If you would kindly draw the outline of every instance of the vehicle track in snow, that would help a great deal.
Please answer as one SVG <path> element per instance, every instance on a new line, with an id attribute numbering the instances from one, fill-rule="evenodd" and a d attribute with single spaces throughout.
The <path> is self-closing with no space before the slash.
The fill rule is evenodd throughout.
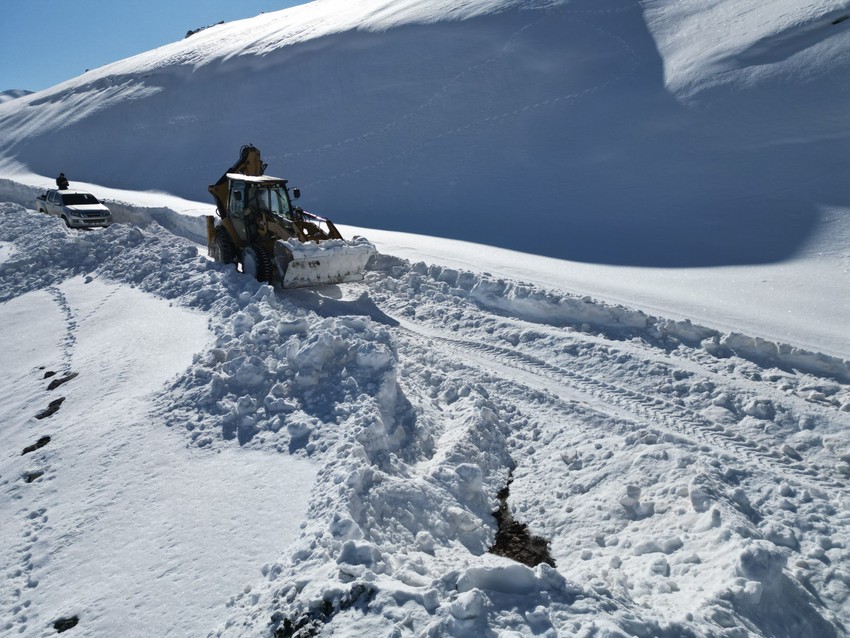
<path id="1" fill-rule="evenodd" d="M 792 374 L 776 369 L 767 373 L 765 369 L 751 361 L 741 360 L 730 363 L 730 359 L 717 357 L 700 348 L 680 348 L 667 350 L 654 347 L 650 353 L 644 343 L 636 345 L 627 340 L 612 340 L 601 335 L 580 333 L 581 343 L 590 346 L 602 346 L 613 366 L 618 356 L 625 355 L 639 359 L 648 357 L 657 363 L 685 373 L 690 376 L 697 376 L 718 386 L 726 387 L 742 394 L 767 397 L 777 402 L 801 412 L 806 411 L 821 412 L 830 418 L 840 411 L 840 405 L 822 400 L 814 400 L 800 394 L 799 387 L 787 392 L 770 380 L 775 375 L 784 379 L 792 379 Z M 501 317 L 502 321 L 513 324 L 518 331 L 532 329 L 556 340 L 564 340 L 564 328 L 545 324 L 531 324 L 521 319 L 510 317 Z M 850 415 L 847 415 L 847 424 L 850 428 Z M 827 379 L 821 379 L 828 383 L 834 383 Z M 575 362 L 581 366 L 581 361 Z"/>
<path id="2" fill-rule="evenodd" d="M 703 452 L 719 449 L 746 460 L 780 480 L 793 480 L 829 494 L 839 493 L 850 496 L 844 480 L 835 470 L 815 466 L 805 461 L 799 461 L 712 420 L 692 408 L 678 404 L 666 397 L 653 395 L 644 391 L 550 363 L 538 357 L 515 349 L 462 338 L 403 319 L 399 329 L 431 340 L 435 347 L 441 348 L 454 358 L 460 357 L 473 366 L 557 397 L 563 401 L 578 402 L 597 412 L 690 438 L 700 444 Z"/>

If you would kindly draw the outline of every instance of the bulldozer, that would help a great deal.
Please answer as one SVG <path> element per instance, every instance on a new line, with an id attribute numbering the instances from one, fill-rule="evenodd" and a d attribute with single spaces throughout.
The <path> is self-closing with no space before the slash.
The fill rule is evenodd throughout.
<path id="1" fill-rule="evenodd" d="M 341 283 L 362 280 L 366 262 L 376 251 L 374 245 L 361 236 L 346 241 L 331 220 L 307 212 L 292 203 L 301 196 L 298 188 L 289 189 L 287 180 L 265 175 L 266 164 L 257 148 L 250 144 L 241 147 L 239 159 L 208 189 L 216 203 L 219 223 L 213 215 L 206 216 L 209 255 L 218 263 L 235 264 L 245 273 L 259 280 L 289 288 Z"/>

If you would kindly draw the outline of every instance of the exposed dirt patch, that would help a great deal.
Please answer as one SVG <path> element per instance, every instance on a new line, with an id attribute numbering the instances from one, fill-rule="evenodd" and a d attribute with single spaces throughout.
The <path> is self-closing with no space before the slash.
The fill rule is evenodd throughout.
<path id="1" fill-rule="evenodd" d="M 56 619 L 53 624 L 54 628 L 58 633 L 62 633 L 74 627 L 78 624 L 79 620 L 78 616 L 72 616 L 74 617 Z"/>
<path id="2" fill-rule="evenodd" d="M 507 502 L 511 480 L 509 478 L 508 485 L 499 493 L 500 507 L 493 514 L 498 524 L 498 529 L 494 545 L 489 549 L 490 553 L 512 559 L 533 568 L 543 562 L 555 568 L 555 562 L 549 551 L 549 541 L 540 537 L 531 535 L 526 524 L 518 522 L 512 517 Z"/>

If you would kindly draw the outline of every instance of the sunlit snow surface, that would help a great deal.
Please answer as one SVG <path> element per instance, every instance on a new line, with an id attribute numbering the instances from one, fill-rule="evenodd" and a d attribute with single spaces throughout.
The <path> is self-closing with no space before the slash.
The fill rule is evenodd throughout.
<path id="1" fill-rule="evenodd" d="M 121 627 L 136 627 L 151 636 L 186 636 L 206 633 L 210 616 L 221 615 L 228 598 L 297 537 L 316 469 L 305 461 L 262 453 L 245 456 L 231 451 L 215 454 L 186 448 L 183 437 L 166 429 L 156 407 L 165 383 L 185 370 L 212 339 L 204 314 L 170 306 L 168 302 L 120 283 L 89 277 L 77 277 L 13 298 L 0 306 L 0 318 L 6 327 L 0 338 L 5 372 L 1 386 L 4 447 L 10 456 L 2 472 L 8 505 L 5 509 L 3 565 L 9 586 L 3 606 L 16 611 L 3 619 L 3 632 L 53 636 L 52 620 L 79 616 L 88 635 L 142 635 Z M 52 437 L 41 453 L 20 457 L 21 450 L 46 435 Z M 58 412 L 42 421 L 32 417 L 59 398 L 64 399 Z M 78 375 L 51 391 L 48 383 L 71 374 Z"/>

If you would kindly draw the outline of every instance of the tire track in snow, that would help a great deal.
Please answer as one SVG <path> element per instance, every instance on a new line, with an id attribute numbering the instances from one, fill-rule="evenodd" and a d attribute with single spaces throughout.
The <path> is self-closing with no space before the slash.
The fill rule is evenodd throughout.
<path id="1" fill-rule="evenodd" d="M 454 356 L 459 352 L 479 366 L 490 370 L 500 376 L 516 377 L 518 371 L 524 373 L 519 381 L 537 389 L 549 392 L 562 399 L 585 403 L 597 411 L 690 437 L 709 447 L 718 447 L 746 459 L 779 479 L 793 478 L 828 494 L 839 493 L 850 496 L 844 480 L 825 468 L 817 468 L 803 461 L 796 461 L 781 453 L 712 421 L 693 409 L 675 403 L 670 400 L 609 382 L 593 376 L 548 363 L 537 357 L 499 346 L 450 337 L 431 330 L 423 330 L 407 321 L 401 321 L 402 328 L 419 336 L 423 336 L 450 348 Z"/>

